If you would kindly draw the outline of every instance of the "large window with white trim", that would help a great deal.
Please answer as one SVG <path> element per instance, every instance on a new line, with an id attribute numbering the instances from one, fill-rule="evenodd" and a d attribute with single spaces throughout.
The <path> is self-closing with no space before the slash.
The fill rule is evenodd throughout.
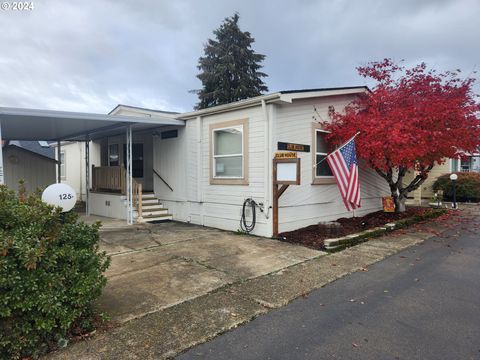
<path id="1" fill-rule="evenodd" d="M 328 150 L 329 150 L 326 139 L 328 132 L 320 129 L 315 129 L 315 165 L 316 163 L 315 172 L 315 178 L 333 178 L 333 174 L 326 160 L 326 156 L 328 155 Z"/>
<path id="2" fill-rule="evenodd" d="M 233 127 L 213 129 L 213 178 L 234 179 L 239 179 L 243 178 L 244 170 L 244 159 L 243 138 L 244 134 L 243 129 L 243 125 Z"/>
<path id="3" fill-rule="evenodd" d="M 210 184 L 215 185 L 248 185 L 248 163 L 248 119 L 235 120 L 217 123 L 211 123 L 209 126 L 210 135 L 209 136 L 210 160 Z"/>

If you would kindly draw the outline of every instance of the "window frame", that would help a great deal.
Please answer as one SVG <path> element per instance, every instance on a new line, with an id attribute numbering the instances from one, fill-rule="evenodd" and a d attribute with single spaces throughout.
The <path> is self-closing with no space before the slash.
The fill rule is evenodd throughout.
<path id="1" fill-rule="evenodd" d="M 248 119 L 239 119 L 220 123 L 210 124 L 209 129 L 209 144 L 210 152 L 209 157 L 210 167 L 209 171 L 210 183 L 212 185 L 248 185 L 248 171 L 249 167 L 248 154 L 249 153 L 248 140 L 249 135 L 248 128 Z M 215 155 L 214 151 L 215 147 L 215 132 L 218 131 L 228 129 L 237 129 L 241 127 L 242 135 L 242 154 Z M 242 174 L 240 177 L 228 176 L 229 177 L 221 176 L 216 176 L 216 158 L 239 157 L 237 156 L 242 156 Z"/>
<path id="2" fill-rule="evenodd" d="M 333 175 L 329 176 L 316 176 L 316 161 L 317 155 L 328 155 L 328 153 L 320 152 L 317 151 L 317 133 L 320 132 L 328 134 L 329 132 L 323 129 L 321 125 L 317 123 L 313 123 L 312 126 L 312 181 L 312 185 L 335 184 L 336 180 Z"/>

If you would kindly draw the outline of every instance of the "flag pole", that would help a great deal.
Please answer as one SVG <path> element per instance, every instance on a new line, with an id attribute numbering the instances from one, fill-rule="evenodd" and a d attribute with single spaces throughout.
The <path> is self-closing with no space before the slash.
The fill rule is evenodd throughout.
<path id="1" fill-rule="evenodd" d="M 359 130 L 356 134 L 347 141 L 341 146 L 337 149 L 334 150 L 337 151 L 341 149 L 345 146 L 357 136 L 361 133 L 360 132 Z M 320 161 L 313 166 L 313 168 L 315 168 L 320 164 L 327 159 L 328 155 L 331 155 L 329 154 L 326 156 Z"/>

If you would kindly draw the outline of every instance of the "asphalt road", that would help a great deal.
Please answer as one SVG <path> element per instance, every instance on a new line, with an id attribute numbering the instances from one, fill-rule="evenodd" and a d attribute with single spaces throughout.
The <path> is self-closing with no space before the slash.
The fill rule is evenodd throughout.
<path id="1" fill-rule="evenodd" d="M 432 238 L 421 245 L 406 250 L 369 267 L 368 271 L 354 273 L 313 292 L 281 309 L 274 310 L 205 344 L 200 345 L 177 357 L 178 360 L 195 359 L 289 359 L 433 359 L 480 359 L 480 220 L 476 219 L 448 232 L 441 237 Z"/>

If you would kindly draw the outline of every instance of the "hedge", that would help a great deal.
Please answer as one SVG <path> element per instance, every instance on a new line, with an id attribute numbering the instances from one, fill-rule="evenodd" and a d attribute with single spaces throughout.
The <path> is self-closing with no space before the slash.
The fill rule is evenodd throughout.
<path id="1" fill-rule="evenodd" d="M 455 173 L 459 176 L 456 182 L 456 200 L 462 202 L 480 202 L 480 173 L 463 173 Z M 441 176 L 434 182 L 433 187 L 434 191 L 443 190 L 444 193 L 443 198 L 449 201 L 453 201 L 453 185 L 450 179 L 450 174 L 446 174 Z"/>
<path id="2" fill-rule="evenodd" d="M 99 224 L 89 225 L 78 221 L 77 214 L 71 213 L 66 215 L 63 225 L 60 221 L 60 211 L 42 202 L 38 194 L 26 195 L 24 189 L 19 190 L 19 195 L 0 184 L 0 359 L 17 359 L 27 357 L 36 358 L 58 344 L 64 343 L 74 327 L 78 332 L 92 330 L 92 322 L 94 314 L 92 303 L 100 294 L 106 283 L 104 272 L 108 268 L 110 260 L 105 253 L 99 251 Z"/>

